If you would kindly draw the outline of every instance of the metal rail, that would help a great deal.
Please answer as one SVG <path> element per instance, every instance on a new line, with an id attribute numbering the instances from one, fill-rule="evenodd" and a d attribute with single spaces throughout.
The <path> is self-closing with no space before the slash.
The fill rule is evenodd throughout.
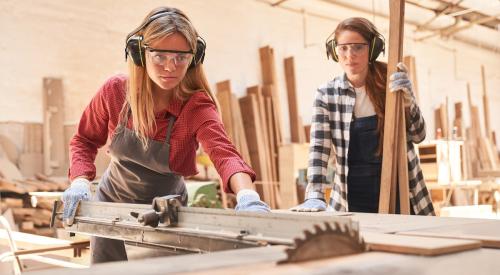
<path id="1" fill-rule="evenodd" d="M 304 230 L 311 230 L 316 225 L 322 225 L 326 222 L 335 222 L 346 229 L 359 230 L 358 222 L 354 222 L 348 217 L 337 215 L 308 216 L 284 213 L 263 213 L 237 212 L 233 210 L 213 209 L 189 207 L 179 207 L 177 224 L 169 226 L 161 223 L 155 228 L 143 225 L 130 215 L 131 212 L 142 214 L 152 210 L 152 205 L 84 201 L 80 203 L 72 225 L 65 225 L 66 230 L 70 232 L 122 240 L 129 242 L 168 249 L 180 253 L 201 253 L 269 245 L 292 245 L 294 238 L 302 236 Z"/>

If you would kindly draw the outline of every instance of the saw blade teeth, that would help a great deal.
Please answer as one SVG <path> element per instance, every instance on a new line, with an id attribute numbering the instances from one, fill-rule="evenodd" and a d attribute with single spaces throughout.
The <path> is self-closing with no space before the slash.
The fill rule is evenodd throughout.
<path id="1" fill-rule="evenodd" d="M 331 223 L 327 222 L 325 222 L 326 230 L 328 232 L 333 232 L 333 227 L 332 229 Z"/>
<path id="2" fill-rule="evenodd" d="M 330 222 L 322 222 L 318 224 L 314 224 L 313 228 L 304 230 L 303 232 L 305 236 L 304 238 L 294 238 L 294 246 L 286 250 L 287 259 L 279 263 L 283 263 L 300 262 L 310 260 L 317 260 L 322 258 L 335 257 L 361 253 L 367 251 L 367 246 L 363 239 L 359 237 L 359 232 L 350 228 L 350 224 L 332 221 Z M 322 250 L 318 250 L 318 244 L 324 244 L 329 243 L 333 249 Z"/>
<path id="3" fill-rule="evenodd" d="M 307 230 L 305 230 L 304 233 L 305 235 L 305 239 L 307 239 L 313 236 L 314 235 L 311 231 Z"/>
<path id="4" fill-rule="evenodd" d="M 315 231 L 316 229 L 316 234 L 321 234 L 323 231 L 321 227 L 319 226 L 321 225 L 315 224 L 314 227 Z"/>
<path id="5" fill-rule="evenodd" d="M 300 238 L 294 238 L 294 242 L 296 247 L 297 247 L 303 243 L 303 240 Z M 306 233 L 306 237 L 307 239 L 307 235 Z"/>

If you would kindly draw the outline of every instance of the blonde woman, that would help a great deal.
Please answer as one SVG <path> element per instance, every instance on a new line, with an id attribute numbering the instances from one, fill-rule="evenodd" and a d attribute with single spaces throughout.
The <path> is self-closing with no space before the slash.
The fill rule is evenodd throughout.
<path id="1" fill-rule="evenodd" d="M 111 161 L 99 184 L 95 199 L 99 201 L 133 203 L 151 203 L 155 196 L 180 195 L 181 202 L 185 205 L 187 201 L 187 194 L 183 176 L 196 175 L 195 155 L 199 142 L 209 155 L 222 179 L 225 191 L 237 194 L 237 210 L 269 212 L 269 208 L 259 197 L 253 184 L 255 173 L 243 160 L 229 140 L 219 117 L 216 100 L 207 83 L 202 66 L 206 45 L 184 13 L 178 9 L 163 7 L 151 11 L 140 26 L 129 34 L 126 41 L 126 54 L 129 66 L 129 75 L 116 75 L 107 80 L 86 108 L 81 118 L 77 132 L 70 143 L 71 163 L 69 174 L 72 184 L 63 194 L 65 206 L 63 218 L 69 222 L 79 200 L 90 200 L 89 181 L 95 178 L 94 160 L 98 149 L 111 139 L 109 150 Z M 95 237 L 91 240 L 92 263 L 127 260 L 123 241 Z"/>

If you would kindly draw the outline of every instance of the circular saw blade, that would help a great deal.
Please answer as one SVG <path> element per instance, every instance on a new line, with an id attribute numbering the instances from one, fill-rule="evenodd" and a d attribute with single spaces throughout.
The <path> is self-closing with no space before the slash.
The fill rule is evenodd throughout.
<path id="1" fill-rule="evenodd" d="M 305 238 L 294 238 L 294 246 L 286 249 L 287 259 L 278 263 L 285 263 L 298 262 L 349 255 L 365 252 L 367 249 L 365 242 L 360 236 L 358 231 L 344 226 L 336 222 L 333 223 L 333 228 L 331 223 L 325 222 L 323 228 L 319 225 L 314 225 L 314 231 L 304 230 Z"/>

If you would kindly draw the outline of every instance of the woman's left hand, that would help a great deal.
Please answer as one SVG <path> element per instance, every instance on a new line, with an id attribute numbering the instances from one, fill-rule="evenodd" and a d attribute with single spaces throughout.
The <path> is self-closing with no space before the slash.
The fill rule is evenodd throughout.
<path id="1" fill-rule="evenodd" d="M 264 202 L 260 200 L 260 196 L 256 191 L 248 189 L 243 189 L 238 192 L 237 197 L 237 204 L 235 208 L 236 211 L 240 211 L 261 212 L 269 212 L 271 211 L 268 205 Z"/>
<path id="2" fill-rule="evenodd" d="M 407 70 L 406 66 L 402 63 L 398 63 L 396 67 L 400 70 L 394 73 L 390 76 L 390 80 L 389 87 L 391 92 L 402 91 L 404 98 L 404 107 L 410 107 L 414 103 L 415 99 L 412 89 L 412 84 L 408 77 Z"/>

